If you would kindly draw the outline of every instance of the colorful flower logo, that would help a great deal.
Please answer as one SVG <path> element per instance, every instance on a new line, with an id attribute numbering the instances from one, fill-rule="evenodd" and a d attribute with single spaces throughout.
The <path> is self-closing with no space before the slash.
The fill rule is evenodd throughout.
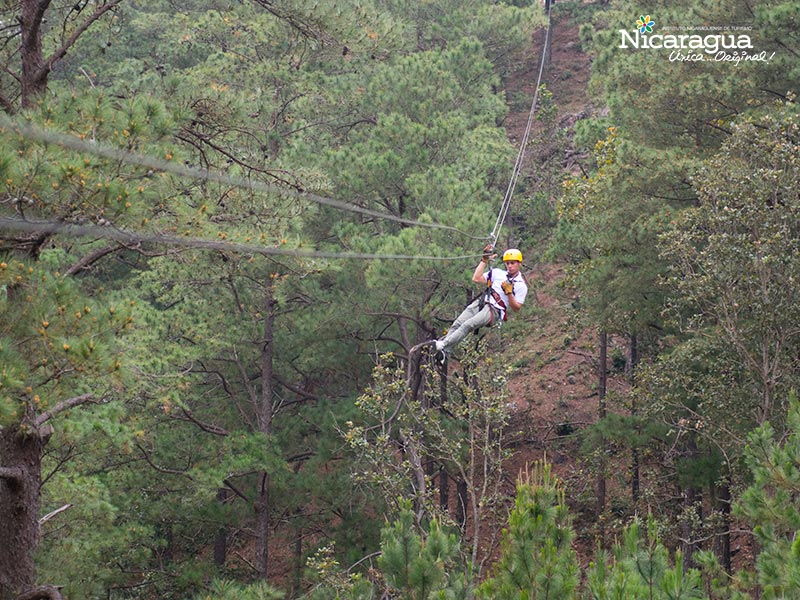
<path id="1" fill-rule="evenodd" d="M 645 16 L 640 16 L 637 22 L 637 27 L 641 33 L 651 33 L 655 25 L 655 21 L 651 20 L 651 15 Z"/>

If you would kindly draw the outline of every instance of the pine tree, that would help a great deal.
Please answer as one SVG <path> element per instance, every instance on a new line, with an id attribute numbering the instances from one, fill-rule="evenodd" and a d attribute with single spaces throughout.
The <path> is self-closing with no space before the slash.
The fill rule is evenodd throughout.
<path id="1" fill-rule="evenodd" d="M 510 516 L 508 527 L 504 532 L 501 548 L 501 556 L 493 569 L 493 575 L 479 587 L 479 597 L 490 599 L 551 600 L 577 598 L 580 573 L 575 552 L 571 546 L 574 536 L 561 484 L 551 473 L 550 465 L 543 463 L 535 463 L 533 473 L 526 473 L 518 479 L 515 506 Z"/>
<path id="2" fill-rule="evenodd" d="M 756 560 L 757 580 L 763 592 L 763 598 L 770 599 L 796 597 L 800 592 L 800 544 L 797 539 L 800 528 L 800 513 L 796 500 L 800 487 L 800 476 L 797 466 L 800 455 L 800 405 L 794 392 L 789 399 L 786 436 L 780 435 L 770 423 L 765 423 L 749 435 L 745 458 L 754 479 L 736 504 L 734 510 L 737 515 L 747 518 L 753 524 L 753 533 L 759 549 Z"/>
<path id="3" fill-rule="evenodd" d="M 674 566 L 670 564 L 669 553 L 659 538 L 657 522 L 650 516 L 645 529 L 638 520 L 625 528 L 620 542 L 614 544 L 612 560 L 605 551 L 599 549 L 587 573 L 586 597 L 595 600 L 698 600 L 705 597 L 700 572 L 695 569 L 684 569 L 683 558 L 679 550 L 675 553 Z"/>

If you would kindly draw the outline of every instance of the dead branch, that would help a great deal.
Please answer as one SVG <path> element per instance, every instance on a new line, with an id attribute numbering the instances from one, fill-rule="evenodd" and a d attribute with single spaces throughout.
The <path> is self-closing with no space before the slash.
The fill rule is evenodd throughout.
<path id="1" fill-rule="evenodd" d="M 69 503 L 51 512 L 39 519 L 39 525 L 42 525 L 60 513 L 74 506 L 73 504 Z"/>
<path id="2" fill-rule="evenodd" d="M 155 463 L 146 449 L 141 444 L 136 444 L 136 446 L 140 451 L 148 465 L 158 472 L 166 474 L 186 476 L 189 480 L 194 481 L 193 477 L 184 471 L 163 467 Z"/>

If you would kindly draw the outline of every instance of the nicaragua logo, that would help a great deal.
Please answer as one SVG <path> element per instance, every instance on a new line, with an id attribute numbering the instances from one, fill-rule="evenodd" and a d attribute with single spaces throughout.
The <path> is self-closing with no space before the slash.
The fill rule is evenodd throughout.
<path id="1" fill-rule="evenodd" d="M 667 49 L 672 51 L 669 56 L 669 61 L 703 61 L 708 60 L 732 62 L 738 63 L 742 61 L 768 61 L 775 55 L 767 56 L 767 52 L 753 53 L 748 51 L 754 48 L 749 34 L 717 33 L 703 35 L 695 33 L 667 34 L 653 33 L 656 23 L 650 14 L 642 14 L 636 21 L 636 28 L 632 31 L 619 29 L 620 38 L 619 49 L 651 49 L 658 50 Z M 744 27 L 686 27 L 669 27 L 669 29 L 688 31 L 700 31 L 736 29 L 749 29 Z"/>

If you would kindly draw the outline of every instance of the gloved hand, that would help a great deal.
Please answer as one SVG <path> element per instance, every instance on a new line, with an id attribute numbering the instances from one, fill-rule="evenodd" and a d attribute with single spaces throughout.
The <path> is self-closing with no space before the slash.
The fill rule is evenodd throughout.
<path id="1" fill-rule="evenodd" d="M 487 263 L 497 255 L 493 253 L 493 247 L 491 244 L 487 244 L 484 249 L 482 257 L 482 262 Z"/>
<path id="2" fill-rule="evenodd" d="M 510 295 L 512 294 L 514 290 L 514 286 L 512 282 L 507 280 L 500 283 L 503 290 L 506 295 Z"/>

